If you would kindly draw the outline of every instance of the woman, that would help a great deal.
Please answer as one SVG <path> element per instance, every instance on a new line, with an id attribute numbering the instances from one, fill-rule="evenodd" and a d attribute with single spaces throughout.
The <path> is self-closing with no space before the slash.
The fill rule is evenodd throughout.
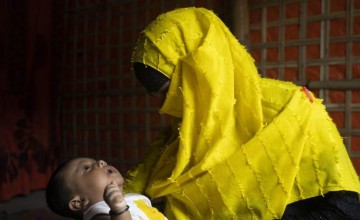
<path id="1" fill-rule="evenodd" d="M 129 175 L 127 181 L 131 191 L 145 193 L 153 198 L 166 197 L 165 215 L 170 219 L 282 219 L 286 208 L 286 219 L 299 214 L 305 206 L 296 202 L 321 197 L 330 192 L 349 193 L 353 203 L 357 206 L 360 189 L 358 177 L 353 167 L 337 130 L 320 101 L 304 88 L 297 87 L 291 83 L 261 78 L 257 72 L 253 59 L 214 13 L 202 8 L 182 8 L 161 15 L 145 28 L 134 50 L 132 60 L 137 78 L 151 94 L 166 92 L 166 98 L 160 109 L 161 113 L 173 116 L 172 130 L 159 137 L 151 146 L 151 153 L 140 166 Z"/>

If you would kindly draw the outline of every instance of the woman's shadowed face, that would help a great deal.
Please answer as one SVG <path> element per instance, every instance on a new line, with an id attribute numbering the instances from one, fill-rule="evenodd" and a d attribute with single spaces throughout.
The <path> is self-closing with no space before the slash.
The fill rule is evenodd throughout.
<path id="1" fill-rule="evenodd" d="M 159 90 L 159 91 L 150 92 L 150 95 L 155 97 L 159 98 L 160 102 L 160 107 L 163 104 L 166 98 L 166 95 L 168 91 L 170 83 L 170 80 L 168 80 Z"/>
<path id="2" fill-rule="evenodd" d="M 146 89 L 150 94 L 154 92 L 158 92 L 163 90 L 164 86 L 169 80 L 169 78 L 159 71 L 149 66 L 142 63 L 137 62 L 133 64 L 133 69 L 137 79 Z"/>
<path id="3" fill-rule="evenodd" d="M 137 79 L 145 88 L 149 93 L 152 96 L 159 97 L 160 101 L 161 106 L 165 100 L 167 91 L 169 87 L 170 81 L 167 77 L 157 70 L 153 68 L 142 63 L 137 62 L 133 64 L 134 71 Z"/>

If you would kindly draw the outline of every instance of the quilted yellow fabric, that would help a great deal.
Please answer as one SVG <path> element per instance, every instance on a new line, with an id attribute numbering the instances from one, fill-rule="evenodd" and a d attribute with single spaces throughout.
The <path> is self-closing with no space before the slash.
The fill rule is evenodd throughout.
<path id="1" fill-rule="evenodd" d="M 175 138 L 159 138 L 152 146 L 153 152 L 138 169 L 132 172 L 127 180 L 127 190 L 140 193 L 144 190 L 151 198 L 165 196 L 167 200 L 166 215 L 169 219 L 273 219 L 280 218 L 288 203 L 338 190 L 360 191 L 359 179 L 354 169 L 338 132 L 321 102 L 305 89 L 286 82 L 261 78 L 254 64 L 254 60 L 223 23 L 213 12 L 203 8 L 184 8 L 171 11 L 161 15 L 144 30 L 133 53 L 132 62 L 141 62 L 158 70 L 171 79 L 169 91 L 160 112 L 174 116 L 180 123 L 174 123 Z"/>

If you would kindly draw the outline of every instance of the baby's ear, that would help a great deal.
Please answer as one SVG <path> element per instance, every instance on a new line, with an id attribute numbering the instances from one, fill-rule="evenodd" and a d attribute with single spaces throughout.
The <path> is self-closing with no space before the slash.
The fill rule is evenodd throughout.
<path id="1" fill-rule="evenodd" d="M 83 197 L 79 195 L 75 195 L 69 202 L 69 206 L 70 210 L 75 211 L 77 211 L 84 210 L 89 202 L 89 200 L 85 197 Z"/>

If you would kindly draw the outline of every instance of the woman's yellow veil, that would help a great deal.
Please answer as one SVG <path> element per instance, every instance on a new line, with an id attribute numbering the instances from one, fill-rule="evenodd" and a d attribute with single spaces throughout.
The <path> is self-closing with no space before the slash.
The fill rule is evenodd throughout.
<path id="1" fill-rule="evenodd" d="M 132 62 L 141 62 L 156 69 L 171 79 L 169 91 L 160 112 L 181 119 L 174 129 L 178 137 L 168 141 L 163 149 L 152 155 L 153 167 L 142 168 L 131 173 L 132 179 L 127 180 L 128 190 L 137 190 L 130 185 L 144 185 L 146 193 L 152 197 L 167 196 L 166 216 L 170 219 L 271 219 L 280 218 L 288 203 L 338 190 L 360 191 L 358 177 L 352 166 L 341 138 L 320 100 L 309 98 L 301 88 L 290 83 L 260 78 L 254 64 L 254 60 L 223 23 L 213 12 L 203 8 L 181 8 L 161 15 L 144 30 L 133 53 Z M 158 146 L 166 144 L 160 141 L 153 144 Z"/>

